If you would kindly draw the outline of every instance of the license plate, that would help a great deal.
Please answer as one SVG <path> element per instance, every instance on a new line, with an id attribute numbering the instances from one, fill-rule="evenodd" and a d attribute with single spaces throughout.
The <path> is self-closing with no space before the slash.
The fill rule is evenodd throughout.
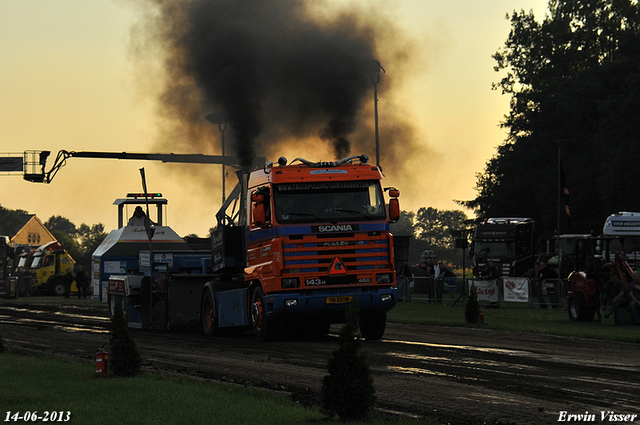
<path id="1" fill-rule="evenodd" d="M 336 297 L 327 297 L 326 299 L 326 303 L 329 304 L 346 303 L 350 303 L 353 297 L 349 296 L 338 296 Z"/>

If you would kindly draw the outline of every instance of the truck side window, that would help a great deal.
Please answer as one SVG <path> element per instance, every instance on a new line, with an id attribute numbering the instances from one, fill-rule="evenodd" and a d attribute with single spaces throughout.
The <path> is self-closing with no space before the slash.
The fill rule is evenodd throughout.
<path id="1" fill-rule="evenodd" d="M 53 255 L 49 255 L 44 258 L 43 267 L 45 267 L 50 266 L 54 264 L 54 257 Z"/>
<path id="2" fill-rule="evenodd" d="M 262 187 L 252 192 L 251 196 L 252 206 L 252 224 L 258 227 L 263 227 L 271 223 L 270 191 L 268 187 Z"/>

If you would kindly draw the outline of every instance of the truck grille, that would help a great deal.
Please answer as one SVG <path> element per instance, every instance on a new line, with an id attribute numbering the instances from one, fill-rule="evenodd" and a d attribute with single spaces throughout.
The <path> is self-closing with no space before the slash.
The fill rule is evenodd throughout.
<path id="1" fill-rule="evenodd" d="M 390 268 L 390 250 L 388 236 L 375 232 L 371 234 L 339 233 L 328 235 L 291 236 L 283 242 L 284 274 L 288 270 L 295 269 L 300 273 L 326 273 L 334 258 L 339 257 L 349 271 L 358 271 Z"/>

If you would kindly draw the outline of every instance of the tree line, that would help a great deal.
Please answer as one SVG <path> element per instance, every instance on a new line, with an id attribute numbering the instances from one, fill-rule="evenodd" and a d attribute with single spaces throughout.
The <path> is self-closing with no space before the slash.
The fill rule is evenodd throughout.
<path id="1" fill-rule="evenodd" d="M 507 138 L 487 163 L 483 172 L 477 174 L 477 198 L 459 203 L 473 211 L 478 218 L 502 216 L 523 216 L 535 218 L 537 229 L 544 234 L 563 233 L 600 233 L 607 215 L 621 211 L 640 211 L 640 187 L 637 183 L 637 169 L 640 162 L 640 151 L 637 147 L 640 136 L 640 6 L 636 0 L 551 0 L 548 4 L 548 12 L 542 21 L 536 21 L 533 12 L 515 11 L 506 17 L 511 21 L 511 31 L 504 45 L 493 56 L 496 62 L 495 70 L 503 77 L 492 87 L 510 97 L 510 109 L 500 126 L 508 130 Z"/>

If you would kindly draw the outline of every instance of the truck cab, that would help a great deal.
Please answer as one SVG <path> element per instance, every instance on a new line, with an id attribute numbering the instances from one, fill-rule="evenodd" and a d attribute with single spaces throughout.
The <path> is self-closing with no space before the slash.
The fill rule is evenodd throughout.
<path id="1" fill-rule="evenodd" d="M 58 296 L 64 295 L 67 283 L 71 286 L 73 282 L 73 277 L 72 273 L 75 262 L 59 242 L 54 241 L 40 247 L 33 253 L 29 267 L 29 275 L 31 290 Z"/>

